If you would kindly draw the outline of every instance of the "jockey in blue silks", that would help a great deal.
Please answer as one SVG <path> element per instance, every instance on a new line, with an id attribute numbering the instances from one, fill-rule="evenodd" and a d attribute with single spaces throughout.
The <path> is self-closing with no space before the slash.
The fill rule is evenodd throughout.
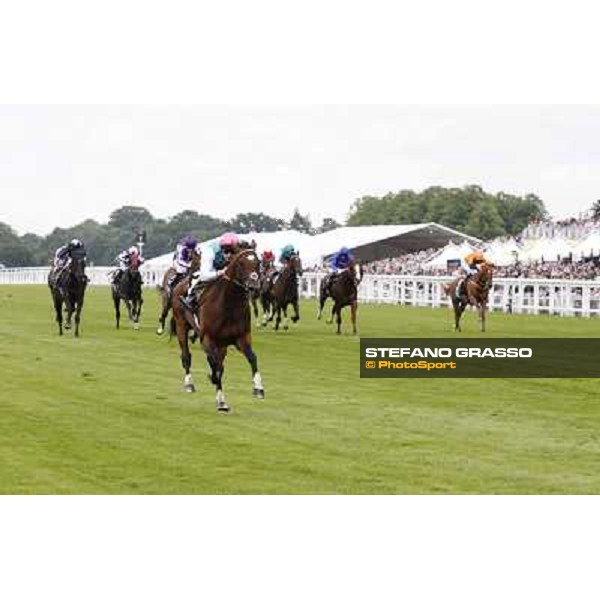
<path id="1" fill-rule="evenodd" d="M 354 257 L 350 249 L 344 246 L 343 245 L 331 258 L 329 264 L 329 273 L 326 277 L 325 285 L 328 293 L 330 294 L 331 286 L 337 275 L 352 265 L 354 261 Z"/>
<path id="2" fill-rule="evenodd" d="M 354 262 L 354 258 L 350 249 L 344 246 L 333 255 L 330 260 L 330 267 L 332 274 L 336 274 L 341 271 L 347 268 L 350 264 Z"/>

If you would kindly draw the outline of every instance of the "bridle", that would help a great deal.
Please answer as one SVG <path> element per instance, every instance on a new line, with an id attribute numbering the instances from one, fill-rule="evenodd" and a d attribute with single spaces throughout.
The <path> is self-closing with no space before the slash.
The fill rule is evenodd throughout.
<path id="1" fill-rule="evenodd" d="M 239 279 L 234 275 L 229 272 L 238 268 L 238 263 L 241 259 L 252 255 L 256 261 L 257 266 L 258 264 L 258 257 L 256 253 L 253 249 L 245 249 L 235 254 L 230 264 L 226 268 L 222 278 L 229 282 L 230 282 L 247 292 L 250 290 L 247 282 Z M 252 271 L 257 274 L 257 278 L 259 274 L 254 271 Z M 248 278 L 249 279 L 251 277 L 251 273 Z"/>

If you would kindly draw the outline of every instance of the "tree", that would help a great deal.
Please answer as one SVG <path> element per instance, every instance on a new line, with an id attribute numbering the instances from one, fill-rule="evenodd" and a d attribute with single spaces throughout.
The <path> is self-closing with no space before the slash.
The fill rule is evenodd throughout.
<path id="1" fill-rule="evenodd" d="M 322 233 L 339 228 L 340 224 L 336 220 L 332 218 L 327 217 L 323 218 L 321 226 L 317 230 L 318 233 Z"/>
<path id="2" fill-rule="evenodd" d="M 296 208 L 292 217 L 289 223 L 289 229 L 294 230 L 301 232 L 308 233 L 313 233 L 312 226 L 310 220 L 308 216 L 304 216 L 300 214 L 298 208 Z"/>
<path id="3" fill-rule="evenodd" d="M 16 267 L 31 266 L 33 263 L 33 256 L 29 249 L 12 228 L 6 224 L 0 222 L 0 263 L 8 267 Z"/>
<path id="4" fill-rule="evenodd" d="M 591 210 L 592 212 L 592 218 L 596 221 L 600 220 L 600 199 L 596 200 L 592 206 Z"/>
<path id="5" fill-rule="evenodd" d="M 242 213 L 238 215 L 228 223 L 230 229 L 239 233 L 262 232 L 269 232 L 278 231 L 280 226 L 280 220 L 263 213 Z"/>
<path id="6" fill-rule="evenodd" d="M 422 223 L 433 221 L 479 237 L 490 237 L 495 231 L 497 235 L 508 234 L 515 235 L 524 229 L 530 220 L 544 218 L 547 214 L 543 203 L 537 196 L 530 194 L 522 197 L 506 194 L 502 192 L 496 195 L 488 194 L 479 185 L 470 185 L 463 188 L 445 188 L 438 186 L 428 188 L 419 193 L 409 190 L 387 194 L 381 198 L 366 196 L 354 202 L 348 221 L 349 225 L 400 224 Z"/>
<path id="7" fill-rule="evenodd" d="M 124 206 L 110 213 L 108 225 L 120 229 L 127 229 L 131 231 L 137 231 L 152 223 L 154 219 L 151 213 L 145 207 L 131 206 Z"/>

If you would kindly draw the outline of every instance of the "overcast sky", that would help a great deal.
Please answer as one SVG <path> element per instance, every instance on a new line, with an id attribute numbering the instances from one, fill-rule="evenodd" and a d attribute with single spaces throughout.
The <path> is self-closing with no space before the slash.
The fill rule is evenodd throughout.
<path id="1" fill-rule="evenodd" d="M 256 107 L 156 106 L 1 106 L 0 111 L 0 219 L 21 232 L 49 233 L 55 226 L 70 226 L 90 217 L 105 223 L 111 211 L 125 204 L 144 205 L 157 217 L 167 217 L 187 208 L 225 218 L 248 210 L 288 218 L 296 206 L 318 224 L 324 215 L 344 220 L 353 201 L 363 195 L 410 189 L 420 190 L 431 185 L 456 186 L 479 184 L 488 192 L 535 193 L 542 198 L 553 215 L 563 217 L 584 210 L 600 197 L 600 107 L 578 106 L 345 106 Z"/>

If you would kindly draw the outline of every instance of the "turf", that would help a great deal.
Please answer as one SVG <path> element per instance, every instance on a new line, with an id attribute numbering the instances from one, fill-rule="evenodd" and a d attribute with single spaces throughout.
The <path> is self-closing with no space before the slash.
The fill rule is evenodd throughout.
<path id="1" fill-rule="evenodd" d="M 53 320 L 48 290 L 40 286 L 0 286 L 0 493 L 133 494 L 243 494 L 552 493 L 600 493 L 600 411 L 596 380 L 508 380 L 360 380 L 358 373 L 358 336 L 334 334 L 333 328 L 315 320 L 315 303 L 305 302 L 301 308 L 302 320 L 287 333 L 257 330 L 253 338 L 267 392 L 264 403 L 252 399 L 249 367 L 238 353 L 230 351 L 225 376 L 225 392 L 234 412 L 226 416 L 215 412 L 213 387 L 207 382 L 204 356 L 194 348 L 194 373 L 199 392 L 184 394 L 177 342 L 155 336 L 154 329 L 158 303 L 154 292 L 147 291 L 141 330 L 114 329 L 108 288 L 91 288 L 86 299 L 80 340 L 69 333 L 59 339 Z M 360 333 L 365 336 L 453 337 L 448 310 L 369 305 L 359 308 Z M 558 317 L 491 314 L 489 321 L 489 336 L 564 337 L 600 337 L 600 321 Z M 473 314 L 468 314 L 462 337 L 480 337 Z"/>

